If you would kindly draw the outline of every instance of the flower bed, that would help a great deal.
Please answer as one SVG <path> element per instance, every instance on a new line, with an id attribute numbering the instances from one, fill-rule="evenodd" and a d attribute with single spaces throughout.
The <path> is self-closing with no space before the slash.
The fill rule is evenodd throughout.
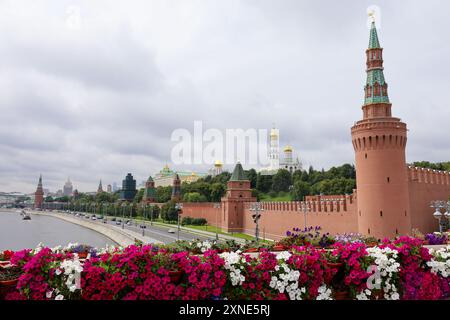
<path id="1" fill-rule="evenodd" d="M 41 246 L 33 250 L 24 250 L 13 253 L 10 257 L 10 264 L 20 275 L 12 289 L 6 295 L 6 299 L 54 300 L 67 299 L 100 300 L 127 299 L 157 299 L 161 300 L 180 299 L 209 299 L 293 300 L 356 299 L 444 299 L 449 297 L 450 246 L 439 250 L 430 250 L 424 247 L 422 240 L 407 237 L 385 242 L 371 248 L 362 242 L 337 242 L 325 249 L 319 248 L 310 244 L 289 246 L 287 251 L 272 252 L 267 248 L 259 248 L 259 253 L 245 253 L 241 248 L 227 249 L 212 243 L 202 242 L 174 244 L 165 246 L 133 245 L 125 248 L 111 247 L 101 250 L 92 250 L 86 260 L 80 260 L 79 255 L 68 248 L 45 248 Z"/>

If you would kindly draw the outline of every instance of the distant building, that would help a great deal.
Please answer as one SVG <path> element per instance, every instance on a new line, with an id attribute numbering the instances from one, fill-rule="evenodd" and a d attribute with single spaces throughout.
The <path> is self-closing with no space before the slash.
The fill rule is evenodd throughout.
<path id="1" fill-rule="evenodd" d="M 208 173 L 210 175 L 214 177 L 215 176 L 220 175 L 223 171 L 223 164 L 220 160 L 216 160 L 214 164 L 214 167 L 209 170 Z"/>
<path id="2" fill-rule="evenodd" d="M 97 194 L 102 193 L 104 192 L 102 186 L 102 182 L 100 179 L 99 185 L 97 190 Z"/>
<path id="3" fill-rule="evenodd" d="M 128 173 L 122 183 L 122 188 L 120 192 L 120 200 L 125 201 L 133 201 L 135 196 L 137 192 L 136 185 L 136 181 L 131 174 L 132 173 Z"/>
<path id="4" fill-rule="evenodd" d="M 112 187 L 109 183 L 107 186 L 107 191 L 108 193 L 112 193 Z"/>
<path id="5" fill-rule="evenodd" d="M 116 182 L 113 182 L 112 187 L 112 192 L 115 192 L 119 190 L 119 189 Z"/>
<path id="6" fill-rule="evenodd" d="M 283 149 L 284 157 L 280 160 L 279 142 L 280 138 L 279 129 L 275 128 L 272 128 L 270 133 L 269 154 L 268 156 L 269 160 L 269 167 L 264 168 L 260 170 L 262 175 L 273 175 L 277 173 L 281 169 L 285 169 L 291 172 L 302 169 L 302 165 L 298 158 L 298 156 L 294 161 L 293 156 L 293 146 L 288 145 Z"/>
<path id="7" fill-rule="evenodd" d="M 35 195 L 34 208 L 42 209 L 43 204 L 44 200 L 44 194 L 42 184 L 42 176 L 41 174 L 38 183 L 37 189 L 35 193 Z"/>
<path id="8" fill-rule="evenodd" d="M 70 180 L 70 178 L 68 178 L 68 179 L 64 185 L 63 188 L 63 196 L 72 196 L 73 190 L 73 186 Z"/>
<path id="9" fill-rule="evenodd" d="M 180 178 L 178 174 L 175 174 L 173 178 L 172 189 L 172 193 L 171 200 L 176 201 L 180 201 L 181 199 L 181 182 Z"/>
<path id="10" fill-rule="evenodd" d="M 280 169 L 284 169 L 289 171 L 292 173 L 297 170 L 301 170 L 302 166 L 298 158 L 298 156 L 294 161 L 293 156 L 293 150 L 292 146 L 287 145 L 283 150 L 284 152 L 284 157 L 280 162 Z"/>
<path id="11" fill-rule="evenodd" d="M 191 172 L 179 171 L 173 171 L 166 165 L 160 172 L 155 175 L 154 179 L 155 187 L 164 186 L 172 186 L 173 184 L 175 174 L 178 174 L 181 182 L 185 182 L 189 183 L 194 182 L 201 178 L 205 177 L 208 174 L 202 173 Z"/>

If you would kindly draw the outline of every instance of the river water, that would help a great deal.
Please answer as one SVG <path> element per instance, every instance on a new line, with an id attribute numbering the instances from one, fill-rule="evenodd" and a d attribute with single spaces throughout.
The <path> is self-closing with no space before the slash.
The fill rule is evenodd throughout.
<path id="1" fill-rule="evenodd" d="M 87 244 L 99 248 L 115 244 L 112 240 L 101 234 L 89 229 L 53 217 L 37 215 L 31 215 L 32 220 L 23 220 L 19 212 L 5 212 L 0 210 L 0 250 L 5 250 L 7 249 L 16 250 L 28 248 L 35 248 L 41 241 L 45 246 L 54 247 L 60 245 L 64 246 L 71 242 L 74 243 Z"/>

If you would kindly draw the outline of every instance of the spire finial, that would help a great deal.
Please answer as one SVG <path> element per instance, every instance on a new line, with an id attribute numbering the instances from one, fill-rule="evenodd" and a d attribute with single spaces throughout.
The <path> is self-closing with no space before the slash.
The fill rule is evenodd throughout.
<path id="1" fill-rule="evenodd" d="M 375 10 L 373 9 L 369 9 L 368 14 L 369 17 L 373 25 L 374 23 L 375 25 L 376 18 L 375 14 Z"/>

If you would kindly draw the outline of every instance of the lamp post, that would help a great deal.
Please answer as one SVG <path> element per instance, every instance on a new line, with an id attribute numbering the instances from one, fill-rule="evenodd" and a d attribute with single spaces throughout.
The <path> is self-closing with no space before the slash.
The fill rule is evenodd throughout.
<path id="1" fill-rule="evenodd" d="M 308 203 L 304 201 L 300 203 L 300 211 L 302 211 L 304 215 L 304 224 L 305 230 L 307 227 L 307 213 L 310 212 L 310 208 L 309 203 Z"/>
<path id="2" fill-rule="evenodd" d="M 252 217 L 256 225 L 255 228 L 255 239 L 258 244 L 259 241 L 259 220 L 261 217 L 261 211 L 263 211 L 265 210 L 261 208 L 261 204 L 260 202 L 256 202 L 251 205 L 250 211 L 253 211 Z"/>
<path id="3" fill-rule="evenodd" d="M 124 229 L 124 221 L 125 215 L 124 211 L 125 207 L 125 204 L 123 204 L 121 205 L 122 213 L 122 229 Z"/>
<path id="4" fill-rule="evenodd" d="M 437 201 L 432 201 L 430 207 L 435 209 L 435 212 L 433 213 L 434 219 L 435 217 L 438 221 L 439 225 L 439 231 L 441 234 L 444 230 L 444 226 L 446 226 L 450 220 L 450 212 L 449 214 L 450 208 L 450 201 L 443 201 L 435 200 Z M 445 213 L 440 212 L 443 209 L 445 209 Z"/>
<path id="5" fill-rule="evenodd" d="M 219 229 L 218 220 L 218 214 L 219 210 L 216 210 L 216 241 L 220 240 L 219 239 L 218 234 L 218 227 Z M 214 203 L 214 208 L 216 209 L 220 209 L 221 207 L 221 203 L 217 202 L 218 203 Z"/>
<path id="6" fill-rule="evenodd" d="M 153 213 L 155 209 L 156 208 L 152 206 L 150 212 L 150 218 L 151 226 L 153 226 Z"/>
<path id="7" fill-rule="evenodd" d="M 177 222 L 178 226 L 177 231 L 177 239 L 179 242 L 180 230 L 180 216 L 182 211 L 183 205 L 182 203 L 176 203 L 175 207 L 177 211 Z"/>

